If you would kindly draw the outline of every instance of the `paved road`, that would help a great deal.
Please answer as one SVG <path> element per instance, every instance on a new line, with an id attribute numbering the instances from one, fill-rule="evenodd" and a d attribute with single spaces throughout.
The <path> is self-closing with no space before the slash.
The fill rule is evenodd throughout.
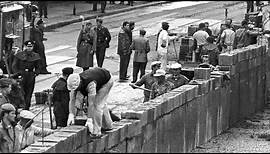
<path id="1" fill-rule="evenodd" d="M 229 7 L 229 12 L 228 17 L 230 17 L 234 20 L 239 21 L 244 17 L 245 9 L 245 3 L 241 2 L 225 1 L 226 2 L 216 1 L 211 2 L 203 1 L 196 1 L 186 2 L 180 1 L 182 2 L 173 2 L 157 6 L 153 6 L 141 9 L 104 17 L 104 25 L 111 31 L 112 39 L 110 46 L 106 53 L 106 58 L 104 62 L 104 67 L 110 70 L 114 76 L 114 79 L 117 80 L 119 67 L 119 57 L 116 53 L 117 45 L 117 35 L 122 22 L 125 20 L 131 21 L 129 20 L 135 21 L 136 27 L 133 33 L 134 37 L 138 36 L 138 30 L 143 27 L 147 32 L 146 36 L 149 37 L 151 49 L 149 56 L 150 61 L 154 60 L 156 55 L 154 50 L 156 35 L 161 25 L 161 22 L 166 21 L 170 23 L 170 28 L 179 33 L 183 33 L 187 31 L 187 26 L 191 24 L 198 24 L 201 22 L 208 21 L 212 27 L 212 28 L 219 27 L 219 23 L 224 19 L 224 5 L 239 3 Z M 45 42 L 47 62 L 48 64 L 48 70 L 54 73 L 60 72 L 62 68 L 70 66 L 76 69 L 75 72 L 81 72 L 81 69 L 75 66 L 76 58 L 76 42 L 81 25 L 81 23 L 75 23 L 49 32 L 45 32 L 45 36 L 49 40 Z M 143 91 L 139 90 L 134 90 L 128 86 L 128 83 L 121 83 L 116 82 L 108 99 L 109 108 L 114 108 L 114 112 L 128 110 L 142 102 Z M 53 73 L 52 75 L 42 75 L 38 76 L 35 88 L 35 92 L 41 91 L 50 87 L 57 78 Z M 170 47 L 170 54 L 169 58 L 172 60 L 175 59 L 175 53 L 172 47 Z M 40 106 L 34 106 L 30 109 L 36 113 L 40 108 Z M 45 118 L 45 122 L 49 123 L 48 113 L 46 109 Z M 129 74 L 132 75 L 132 59 L 129 68 Z M 179 51 L 179 44 L 177 44 L 177 51 Z M 36 120 L 40 122 L 40 115 Z M 147 68 L 149 71 L 149 63 Z"/>

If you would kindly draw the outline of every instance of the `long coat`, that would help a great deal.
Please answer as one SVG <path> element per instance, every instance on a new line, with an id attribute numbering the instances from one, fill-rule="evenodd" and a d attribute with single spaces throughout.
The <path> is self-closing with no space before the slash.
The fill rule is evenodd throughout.
<path id="1" fill-rule="evenodd" d="M 94 30 L 92 29 L 88 32 L 81 30 L 77 41 L 77 59 L 76 66 L 84 68 L 85 67 L 93 67 L 93 57 L 94 51 L 96 48 L 96 34 Z"/>
<path id="2" fill-rule="evenodd" d="M 34 28 L 33 29 L 33 36 L 30 36 L 33 41 L 34 39 L 35 43 L 34 48 L 33 50 L 37 53 L 38 53 L 41 59 L 40 62 L 41 65 L 40 68 L 43 68 L 47 66 L 45 51 L 45 47 L 43 42 L 44 40 L 44 35 L 43 31 L 36 27 Z"/>
<path id="3" fill-rule="evenodd" d="M 118 43 L 117 54 L 121 56 L 122 55 L 129 55 L 131 54 L 130 47 L 131 43 L 132 43 L 129 36 L 127 31 L 123 30 L 123 28 L 121 28 L 118 36 Z"/>

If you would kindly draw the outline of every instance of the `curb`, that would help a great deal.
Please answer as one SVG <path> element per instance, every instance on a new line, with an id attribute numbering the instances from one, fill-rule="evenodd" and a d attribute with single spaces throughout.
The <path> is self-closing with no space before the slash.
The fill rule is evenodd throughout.
<path id="1" fill-rule="evenodd" d="M 102 17 L 119 13 L 123 12 L 137 9 L 141 8 L 146 7 L 157 5 L 168 3 L 172 2 L 170 1 L 162 1 L 158 2 L 154 2 L 145 4 L 138 5 L 136 6 L 132 6 L 125 8 L 120 9 L 109 11 L 111 12 L 99 13 L 94 14 L 86 16 L 85 15 L 85 20 L 94 19 L 96 18 L 96 16 Z M 74 18 L 76 19 L 69 19 L 64 21 L 60 21 L 55 23 L 48 24 L 46 27 L 45 31 L 52 30 L 50 29 L 55 29 L 61 27 L 74 23 L 79 22 L 81 22 L 81 19 L 78 17 Z"/>

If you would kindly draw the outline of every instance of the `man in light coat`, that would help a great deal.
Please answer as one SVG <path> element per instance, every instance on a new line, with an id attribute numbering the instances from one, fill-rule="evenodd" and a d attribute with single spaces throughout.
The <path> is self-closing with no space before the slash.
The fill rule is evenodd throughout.
<path id="1" fill-rule="evenodd" d="M 157 49 L 158 57 L 159 61 L 161 61 L 161 69 L 166 70 L 167 62 L 167 56 L 169 41 L 176 39 L 176 36 L 170 36 L 168 35 L 169 23 L 165 22 L 162 22 L 162 29 L 158 35 Z"/>

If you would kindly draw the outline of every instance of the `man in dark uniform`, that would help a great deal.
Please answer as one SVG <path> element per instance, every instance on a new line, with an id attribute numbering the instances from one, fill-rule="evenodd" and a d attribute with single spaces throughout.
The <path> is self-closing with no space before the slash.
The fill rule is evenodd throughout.
<path id="1" fill-rule="evenodd" d="M 111 75 L 109 71 L 103 68 L 97 67 L 93 67 L 79 74 L 75 73 L 71 74 L 68 78 L 67 82 L 67 86 L 70 91 L 69 114 L 68 121 L 67 125 L 74 124 L 75 120 L 74 119 L 76 115 L 76 106 L 78 109 L 78 105 L 76 105 L 76 101 L 84 97 L 79 98 L 77 97 L 82 95 L 87 98 L 88 102 L 88 109 L 86 126 L 88 126 L 89 130 L 94 137 L 101 137 L 101 128 L 108 130 L 112 129 L 112 121 L 107 105 L 107 98 L 110 91 L 113 85 L 113 80 Z"/>
<path id="2" fill-rule="evenodd" d="M 41 71 L 40 69 L 40 74 L 51 74 L 51 72 L 48 72 L 47 67 L 45 52 L 45 47 L 43 41 L 45 41 L 48 39 L 44 38 L 44 32 L 43 34 L 44 28 L 44 23 L 42 19 L 41 19 L 37 22 L 37 26 L 33 29 L 33 35 L 30 36 L 30 40 L 34 41 L 35 43 L 34 47 L 34 51 L 39 54 L 40 58 L 41 58 L 40 63 L 41 67 L 40 65 Z"/>
<path id="3" fill-rule="evenodd" d="M 67 88 L 67 79 L 69 75 L 73 73 L 73 68 L 69 67 L 67 67 L 62 69 L 62 76 L 56 81 L 52 84 L 53 94 L 52 99 L 54 107 L 54 112 L 53 110 L 56 120 L 56 126 L 59 127 L 66 127 L 68 118 L 69 110 L 69 91 Z"/>
<path id="4" fill-rule="evenodd" d="M 35 77 L 39 74 L 40 70 L 39 65 L 40 57 L 38 53 L 33 52 L 33 42 L 31 41 L 27 41 L 23 44 L 25 45 L 25 49 L 21 52 L 18 52 L 15 56 L 12 67 L 15 74 L 20 74 L 22 77 L 21 86 L 24 92 L 25 104 L 26 104 L 25 109 L 28 110 L 29 110 L 31 103 L 31 98 L 33 93 L 35 82 Z"/>
<path id="5" fill-rule="evenodd" d="M 95 31 L 97 36 L 96 49 L 96 55 L 97 63 L 98 67 L 102 67 L 103 65 L 104 60 L 105 56 L 106 48 L 109 48 L 109 44 L 111 40 L 111 36 L 110 33 L 107 28 L 102 25 L 103 21 L 102 19 L 98 18 L 96 20 L 96 24 L 98 24 L 94 27 L 94 31 Z"/>

